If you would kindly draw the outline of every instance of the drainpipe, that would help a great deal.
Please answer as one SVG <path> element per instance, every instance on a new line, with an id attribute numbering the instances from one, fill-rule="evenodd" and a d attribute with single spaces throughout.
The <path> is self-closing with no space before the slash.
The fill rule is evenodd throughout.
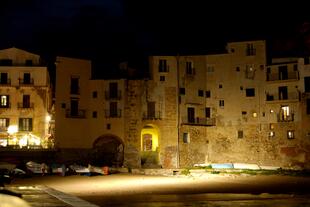
<path id="1" fill-rule="evenodd" d="M 181 167 L 180 166 L 180 156 L 179 147 L 180 131 L 180 102 L 179 85 L 179 54 L 177 54 L 176 59 L 177 63 L 176 61 L 177 67 L 176 66 L 177 78 L 177 168 Z"/>

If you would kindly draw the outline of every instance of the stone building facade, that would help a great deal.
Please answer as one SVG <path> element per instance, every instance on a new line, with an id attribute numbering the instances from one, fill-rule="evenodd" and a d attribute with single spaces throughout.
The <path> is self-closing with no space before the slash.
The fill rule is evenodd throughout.
<path id="1" fill-rule="evenodd" d="M 309 126 L 310 103 L 309 98 L 309 64 L 306 58 L 297 58 L 275 59 L 269 64 L 266 59 L 266 41 L 228 42 L 226 53 L 210 55 L 183 56 L 150 56 L 149 61 L 150 78 L 142 80 L 91 80 L 90 73 L 91 67 L 89 61 L 58 57 L 57 61 L 56 86 L 56 136 L 60 148 L 74 148 L 80 152 L 82 148 L 86 149 L 98 159 L 108 158 L 114 161 L 108 164 L 121 165 L 129 167 L 156 167 L 171 168 L 188 167 L 197 164 L 237 162 L 286 167 L 300 167 L 309 168 L 310 151 Z M 73 82 L 78 83 L 80 94 L 69 94 Z M 72 115 L 72 105 L 75 109 L 73 114 L 80 115 L 81 108 L 83 117 Z"/>

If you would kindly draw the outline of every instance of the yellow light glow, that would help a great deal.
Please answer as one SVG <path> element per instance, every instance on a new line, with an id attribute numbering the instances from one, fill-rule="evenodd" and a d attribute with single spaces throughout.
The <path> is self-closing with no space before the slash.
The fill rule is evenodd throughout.
<path id="1" fill-rule="evenodd" d="M 21 149 L 23 146 L 27 146 L 28 139 L 28 135 L 24 135 L 19 141 L 19 145 Z"/>
<path id="2" fill-rule="evenodd" d="M 49 115 L 47 115 L 45 119 L 47 121 L 45 122 L 50 122 L 51 120 L 51 116 Z"/>
<path id="3" fill-rule="evenodd" d="M 254 119 L 255 118 L 257 117 L 257 113 L 255 111 L 253 114 Z"/>
<path id="4" fill-rule="evenodd" d="M 14 133 L 18 132 L 18 130 L 17 125 L 10 125 L 7 130 L 10 135 L 14 134 Z"/>
<path id="5" fill-rule="evenodd" d="M 152 136 L 152 151 L 156 151 L 156 150 L 158 147 L 158 132 L 155 128 L 151 127 L 149 128 L 143 128 L 141 132 L 141 149 L 143 152 L 143 135 L 146 134 L 151 134 Z"/>

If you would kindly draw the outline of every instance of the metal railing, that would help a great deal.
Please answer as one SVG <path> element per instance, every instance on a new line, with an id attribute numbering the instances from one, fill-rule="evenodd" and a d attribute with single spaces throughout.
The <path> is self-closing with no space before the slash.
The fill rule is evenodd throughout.
<path id="1" fill-rule="evenodd" d="M 110 91 L 105 91 L 105 99 L 108 100 L 121 100 L 121 91 L 119 90 L 118 89 L 117 93 L 113 93 Z"/>
<path id="2" fill-rule="evenodd" d="M 105 110 L 105 117 L 108 118 L 120 118 L 122 116 L 122 112 L 121 114 L 122 110 L 120 109 L 116 109 L 118 110 Z"/>
<path id="3" fill-rule="evenodd" d="M 18 105 L 19 110 L 20 109 L 24 109 L 29 108 L 30 109 L 34 108 L 34 103 L 24 102 L 19 102 Z"/>
<path id="4" fill-rule="evenodd" d="M 182 117 L 182 124 L 195 125 L 211 126 L 215 126 L 216 124 L 216 120 L 217 119 L 213 118 L 197 117 L 193 119 L 189 119 L 188 117 Z"/>
<path id="5" fill-rule="evenodd" d="M 291 92 L 286 94 L 288 95 L 286 96 L 279 96 L 279 94 L 266 94 L 266 101 L 275 101 L 290 100 L 299 100 L 300 96 L 299 92 Z"/>
<path id="6" fill-rule="evenodd" d="M 69 109 L 66 109 L 66 118 L 86 118 L 86 110 L 82 109 L 76 110 Z"/>
<path id="7" fill-rule="evenodd" d="M 0 85 L 3 85 L 1 86 L 6 85 L 11 85 L 11 79 L 3 79 L 5 80 L 0 80 Z"/>
<path id="8" fill-rule="evenodd" d="M 292 113 L 288 116 L 283 115 L 285 114 L 279 114 L 278 112 L 277 117 L 278 122 L 293 122 L 294 120 L 294 113 Z"/>
<path id="9" fill-rule="evenodd" d="M 268 81 L 272 81 L 287 80 L 299 80 L 299 75 L 298 71 L 294 72 L 288 72 L 286 77 L 286 75 L 283 76 L 283 74 L 281 77 L 280 73 L 273 73 L 267 74 L 266 80 Z"/>
<path id="10" fill-rule="evenodd" d="M 161 112 L 159 111 L 155 112 L 154 114 L 150 114 L 146 112 L 143 112 L 143 116 L 142 119 L 145 120 L 160 120 L 161 118 Z"/>
<path id="11" fill-rule="evenodd" d="M 19 84 L 22 85 L 33 85 L 34 83 L 34 79 L 32 78 L 30 79 L 19 79 Z"/>

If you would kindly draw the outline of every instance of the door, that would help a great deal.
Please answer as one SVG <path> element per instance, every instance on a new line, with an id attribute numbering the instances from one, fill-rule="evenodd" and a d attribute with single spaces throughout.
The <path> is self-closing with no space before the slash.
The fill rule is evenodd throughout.
<path id="1" fill-rule="evenodd" d="M 195 123 L 195 109 L 192 107 L 188 107 L 187 110 L 188 119 L 188 123 Z"/>
<path id="2" fill-rule="evenodd" d="M 279 87 L 279 100 L 287 100 L 288 98 L 288 93 L 287 86 L 281 86 L 283 87 Z"/>

